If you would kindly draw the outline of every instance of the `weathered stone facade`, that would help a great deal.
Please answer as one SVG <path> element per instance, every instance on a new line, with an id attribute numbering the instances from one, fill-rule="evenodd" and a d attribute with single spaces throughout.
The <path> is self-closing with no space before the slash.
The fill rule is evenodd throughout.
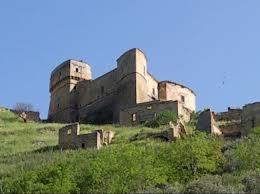
<path id="1" fill-rule="evenodd" d="M 197 129 L 202 131 L 206 131 L 217 135 L 221 135 L 223 133 L 220 130 L 216 125 L 216 123 L 214 119 L 213 114 L 211 110 L 212 109 L 205 109 L 205 110 L 201 112 L 198 118 Z"/>
<path id="2" fill-rule="evenodd" d="M 104 145 L 110 144 L 112 141 L 113 136 L 114 138 L 114 133 L 111 131 L 97 130 L 87 134 L 81 134 L 80 136 L 80 128 L 79 123 L 73 123 L 75 124 L 71 124 L 64 127 L 59 130 L 59 148 L 62 149 L 75 149 L 84 148 L 82 149 L 90 148 L 94 148 L 98 149 L 102 147 Z"/>
<path id="3" fill-rule="evenodd" d="M 260 126 L 260 102 L 254 102 L 256 103 L 246 104 L 247 105 L 243 106 L 243 110 L 241 118 L 242 122 L 242 128 L 241 133 L 242 135 L 246 135 L 251 128 L 258 127 Z"/>
<path id="4" fill-rule="evenodd" d="M 155 79 L 147 70 L 147 59 L 144 53 L 139 49 L 134 48 L 126 52 L 117 59 L 117 68 L 93 80 L 90 65 L 85 63 L 73 60 L 66 61 L 60 65 L 52 72 L 50 82 L 50 88 L 51 98 L 48 117 L 49 121 L 60 122 L 77 122 L 101 124 L 104 123 L 112 123 L 133 124 L 138 122 L 131 117 L 135 114 L 137 118 L 141 118 L 145 117 L 149 103 L 156 108 L 148 114 L 156 113 L 165 109 L 169 109 L 182 116 L 185 120 L 189 120 L 189 114 L 195 110 L 195 95 L 193 91 L 185 86 L 174 82 L 166 81 L 161 82 Z M 133 112 L 136 108 L 138 112 Z M 137 120 L 141 122 L 142 119 Z"/>
<path id="5" fill-rule="evenodd" d="M 187 133 L 185 127 L 185 126 L 181 121 L 180 119 L 179 122 L 178 120 L 176 125 L 174 125 L 171 121 L 169 124 L 169 128 L 167 130 L 168 134 L 167 132 L 167 136 L 168 140 L 172 141 L 176 139 L 181 137 L 182 135 L 186 135 Z"/>
<path id="6" fill-rule="evenodd" d="M 242 109 L 238 108 L 234 109 L 230 108 L 229 107 L 227 112 L 214 113 L 209 109 L 204 110 L 199 116 L 197 129 L 198 128 L 199 130 L 212 131 L 213 127 L 214 126 L 220 130 L 224 136 L 238 137 L 242 135 L 246 135 L 249 131 L 251 128 L 258 127 L 260 126 L 260 102 L 254 102 L 256 103 L 246 104 Z"/>

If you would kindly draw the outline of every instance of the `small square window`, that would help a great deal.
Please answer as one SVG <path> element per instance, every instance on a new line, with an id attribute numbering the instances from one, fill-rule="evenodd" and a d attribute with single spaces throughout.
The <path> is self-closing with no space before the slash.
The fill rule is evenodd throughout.
<path id="1" fill-rule="evenodd" d="M 185 102 L 185 97 L 183 96 L 181 96 L 181 102 L 185 103 L 183 102 Z"/>
<path id="2" fill-rule="evenodd" d="M 152 106 L 148 106 L 147 109 L 147 110 L 151 110 L 152 108 Z"/>
<path id="3" fill-rule="evenodd" d="M 78 67 L 77 69 L 76 67 L 75 70 L 78 74 L 79 70 Z"/>
<path id="4" fill-rule="evenodd" d="M 136 121 L 136 113 L 135 113 L 133 114 L 132 115 L 132 121 Z"/>

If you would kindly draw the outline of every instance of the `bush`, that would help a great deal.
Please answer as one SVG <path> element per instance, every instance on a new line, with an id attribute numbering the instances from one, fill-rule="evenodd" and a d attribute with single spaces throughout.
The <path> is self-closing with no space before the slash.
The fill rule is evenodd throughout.
<path id="1" fill-rule="evenodd" d="M 146 121 L 144 125 L 145 126 L 151 128 L 156 128 L 160 127 L 160 123 L 155 119 L 154 119 L 150 121 Z"/>
<path id="2" fill-rule="evenodd" d="M 74 193 L 79 191 L 80 190 L 76 187 L 76 183 L 73 181 L 72 177 L 75 173 L 72 173 L 72 169 L 64 163 L 58 163 L 53 165 L 47 166 L 36 171 L 30 171 L 21 175 L 21 177 L 20 177 L 15 180 L 10 180 L 5 183 L 4 189 L 4 193 L 34 193 L 38 192 L 43 193 L 69 193 L 73 191 Z"/>
<path id="3" fill-rule="evenodd" d="M 160 126 L 169 124 L 169 122 L 172 122 L 176 124 L 177 122 L 177 118 L 178 120 L 177 114 L 171 111 L 167 110 L 162 112 L 161 112 L 157 117 L 152 120 L 145 123 L 146 128 L 147 127 L 154 128 L 158 128 Z"/>
<path id="4" fill-rule="evenodd" d="M 224 170 L 227 172 L 240 171 L 245 171 L 260 168 L 260 156 L 259 152 L 260 142 L 259 140 L 260 136 L 260 128 L 256 128 L 251 130 L 251 132 L 248 137 L 244 137 L 234 142 L 229 145 L 229 144 L 224 147 L 224 155 L 226 159 L 226 162 L 224 166 Z"/>
<path id="5" fill-rule="evenodd" d="M 142 191 L 146 192 L 154 190 L 159 192 L 178 192 L 182 190 L 182 184 L 190 181 L 202 176 L 207 173 L 217 173 L 221 164 L 220 149 L 222 143 L 203 134 L 199 134 L 194 136 L 179 140 L 175 143 L 163 143 L 153 140 L 142 140 L 138 142 L 125 144 L 117 144 L 111 145 L 100 150 L 86 150 L 66 152 L 59 154 L 55 162 L 47 163 L 29 170 L 21 170 L 21 174 L 17 172 L 14 177 L 6 178 L 3 183 L 3 193 L 33 193 L 37 192 L 42 193 L 74 193 L 78 192 L 83 193 L 125 193 Z M 176 182 L 180 183 L 179 186 Z"/>
<path id="6" fill-rule="evenodd" d="M 182 183 L 186 183 L 192 180 L 204 175 L 208 173 L 213 173 L 215 174 L 221 172 L 224 159 L 223 159 L 221 151 L 222 141 L 212 136 L 208 136 L 203 133 L 199 133 L 191 137 L 187 137 L 181 140 L 178 140 L 174 143 L 170 145 L 168 150 L 161 153 L 160 157 L 164 158 L 162 162 L 166 161 L 168 163 L 164 165 L 166 165 L 168 169 L 166 173 L 169 178 L 169 182 L 175 182 L 177 181 Z"/>
<path id="7" fill-rule="evenodd" d="M 195 194 L 206 193 L 229 193 L 226 188 L 222 185 L 222 181 L 221 176 L 215 176 L 207 175 L 203 177 L 202 177 L 199 179 L 191 182 L 186 186 L 185 193 Z"/>
<path id="8" fill-rule="evenodd" d="M 256 170 L 258 171 L 250 171 L 245 174 L 243 179 L 242 182 L 245 187 L 245 192 L 250 193 L 260 193 L 260 170 Z"/>

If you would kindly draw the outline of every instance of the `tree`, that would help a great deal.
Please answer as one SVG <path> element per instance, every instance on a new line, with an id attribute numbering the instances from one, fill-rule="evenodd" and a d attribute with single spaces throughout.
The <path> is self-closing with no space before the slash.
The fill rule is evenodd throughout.
<path id="1" fill-rule="evenodd" d="M 25 112 L 34 111 L 33 105 L 30 103 L 16 103 L 13 108 L 14 111 L 22 118 L 24 122 L 27 122 L 27 113 Z"/>
<path id="2" fill-rule="evenodd" d="M 34 109 L 33 105 L 30 103 L 16 103 L 13 108 L 15 111 L 20 112 L 24 112 L 33 111 Z"/>

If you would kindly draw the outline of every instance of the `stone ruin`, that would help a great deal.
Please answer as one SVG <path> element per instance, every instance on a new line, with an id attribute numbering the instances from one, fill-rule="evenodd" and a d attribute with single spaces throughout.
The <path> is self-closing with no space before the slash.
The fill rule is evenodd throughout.
<path id="1" fill-rule="evenodd" d="M 176 139 L 181 137 L 182 135 L 186 134 L 186 130 L 185 126 L 182 122 L 181 120 L 178 120 L 176 125 L 175 125 L 171 122 L 169 122 L 169 128 L 165 131 L 167 131 L 167 139 L 170 141 L 172 141 Z"/>
<path id="2" fill-rule="evenodd" d="M 247 104 L 241 108 L 230 108 L 230 106 L 226 112 L 215 113 L 210 109 L 206 109 L 200 113 L 198 120 L 197 129 L 204 131 L 208 131 L 212 133 L 220 135 L 221 134 L 226 137 L 240 137 L 241 135 L 245 135 L 249 132 L 251 128 L 260 127 L 260 102 L 257 102 L 253 103 Z"/>
<path id="3" fill-rule="evenodd" d="M 90 148 L 94 148 L 98 149 L 105 145 L 107 145 L 111 143 L 114 136 L 114 132 L 112 131 L 105 131 L 101 129 L 97 130 L 94 131 L 87 134 L 80 134 L 80 128 L 79 123 L 75 123 L 66 126 L 60 129 L 59 130 L 59 148 L 63 150 L 64 149 L 77 149 L 81 148 L 85 149 Z"/>
<path id="4" fill-rule="evenodd" d="M 220 135 L 222 134 L 221 130 L 217 127 L 213 114 L 214 113 L 210 110 L 212 109 L 206 109 L 202 112 L 201 112 L 198 118 L 197 129 L 202 131 L 206 131 L 211 133 L 213 134 Z"/>
<path id="5" fill-rule="evenodd" d="M 24 122 L 32 121 L 35 122 L 39 122 L 41 121 L 40 117 L 40 113 L 35 111 L 22 111 L 10 110 L 13 112 L 19 116 L 19 117 L 23 119 Z"/>

